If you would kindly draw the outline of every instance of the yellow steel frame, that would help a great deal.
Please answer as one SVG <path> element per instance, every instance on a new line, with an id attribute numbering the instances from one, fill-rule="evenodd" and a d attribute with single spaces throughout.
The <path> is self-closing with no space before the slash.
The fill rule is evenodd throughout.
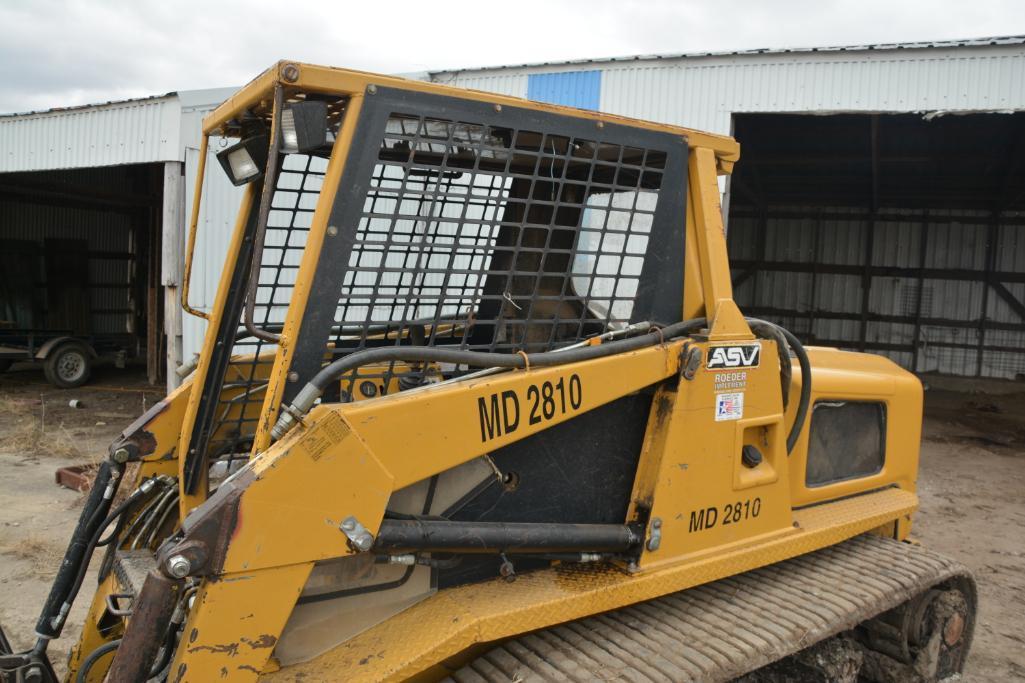
<path id="1" fill-rule="evenodd" d="M 429 83 L 348 70 L 282 61 L 262 74 L 206 117 L 203 126 L 205 135 L 224 133 L 226 125 L 251 109 L 270 109 L 274 89 L 279 86 L 300 92 L 321 92 L 347 98 L 346 112 L 328 166 L 301 261 L 299 273 L 278 344 L 279 350 L 269 381 L 253 451 L 258 453 L 269 445 L 271 428 L 275 420 L 287 377 L 295 335 L 301 324 L 315 269 L 325 237 L 330 208 L 334 203 L 366 91 L 369 87 L 387 86 L 543 111 L 604 122 L 612 122 L 684 136 L 698 155 L 691 160 L 691 191 L 695 190 L 695 177 L 705 178 L 700 209 L 688 209 L 688 239 L 694 231 L 703 244 L 709 242 L 706 234 L 709 229 L 722 235 L 722 222 L 718 207 L 717 172 L 729 172 L 739 155 L 739 145 L 730 138 L 679 127 L 669 126 L 598 113 Z M 243 230 L 255 197 L 250 187 L 245 197 L 229 251 L 196 374 L 198 384 L 205 380 L 207 359 L 211 357 L 221 310 Z M 685 317 L 694 317 L 706 302 L 700 292 L 710 287 L 709 276 L 717 283 L 716 296 L 730 295 L 728 269 L 713 268 L 715 261 L 703 256 L 704 248 L 688 252 L 703 260 L 699 268 L 687 268 Z M 186 452 L 198 405 L 198 397 L 190 405 L 182 431 L 180 452 Z M 195 493 L 182 496 L 181 508 L 183 513 L 205 500 L 205 486 L 201 484 Z M 195 231 L 190 230 L 189 263 Z M 714 257 L 725 256 L 724 241 Z M 193 208 L 194 219 L 198 211 L 198 199 Z M 699 276 L 706 281 L 689 282 Z M 698 232 L 697 225 L 706 226 Z M 700 176 L 694 172 L 700 166 Z"/>
<path id="2" fill-rule="evenodd" d="M 356 553 L 339 529 L 340 520 L 353 515 L 376 536 L 390 493 L 646 387 L 657 385 L 627 520 L 646 523 L 649 541 L 659 520 L 661 544 L 646 544 L 638 562 L 626 568 L 551 569 L 521 577 L 514 585 L 490 581 L 443 591 L 315 660 L 277 674 L 289 680 L 395 680 L 444 674 L 443 663 L 476 645 L 657 596 L 804 553 L 873 529 L 903 535 L 916 504 L 917 427 L 896 426 L 888 433 L 886 467 L 871 478 L 810 489 L 804 485 L 804 440 L 788 458 L 784 442 L 797 400 L 784 412 L 774 343 L 756 340 L 733 301 L 716 174 L 729 171 L 739 155 L 737 143 L 725 137 L 432 84 L 281 61 L 207 116 L 203 131 L 213 135 L 246 110 L 266 110 L 275 86 L 347 97 L 347 111 L 331 157 L 268 384 L 253 457 L 245 471 L 233 529 L 216 576 L 202 582 L 170 670 L 173 681 L 250 680 L 276 669 L 271 653 L 315 562 Z M 686 230 L 684 318 L 709 317 L 708 331 L 700 340 L 675 340 L 634 352 L 562 366 L 518 371 L 417 389 L 361 402 L 319 405 L 284 439 L 272 444 L 269 437 L 326 230 L 365 93 L 382 85 L 528 108 L 663 131 L 687 137 L 690 152 Z M 914 379 L 886 361 L 816 350 L 813 397 L 873 399 L 887 403 L 892 425 L 919 424 L 922 391 Z M 580 407 L 533 426 L 525 421 L 513 432 L 485 435 L 478 419 L 478 401 L 504 391 L 524 395 L 528 386 L 578 376 L 582 389 Z M 714 419 L 717 373 L 702 367 L 692 380 L 681 378 L 681 355 L 736 341 L 762 344 L 761 365 L 746 372 L 744 418 L 724 421 Z M 194 386 L 202 386 L 253 193 L 249 190 L 234 233 Z M 198 403 L 198 392 L 183 391 L 173 402 L 181 418 L 177 454 L 186 452 Z M 748 503 L 745 514 L 730 525 L 695 523 L 699 511 Z M 182 495 L 181 511 L 201 515 L 215 511 L 222 500 Z M 766 461 L 754 471 L 742 466 L 739 455 L 744 444 L 759 446 Z M 750 514 L 753 499 L 759 498 L 759 513 Z"/>

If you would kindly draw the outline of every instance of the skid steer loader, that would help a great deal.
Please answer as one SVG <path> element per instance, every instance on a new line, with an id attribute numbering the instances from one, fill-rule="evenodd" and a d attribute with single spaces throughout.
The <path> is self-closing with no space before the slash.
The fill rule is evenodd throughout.
<path id="1" fill-rule="evenodd" d="M 206 344 L 183 385 L 122 432 L 100 470 L 37 625 L 34 647 L 18 652 L 2 637 L 0 666 L 7 681 L 53 681 L 46 645 L 60 634 L 97 548 L 100 580 L 66 670 L 70 681 L 378 681 L 767 680 L 790 662 L 812 680 L 937 681 L 962 671 L 972 638 L 976 605 L 975 581 L 963 567 L 907 542 L 914 510 L 923 391 L 917 379 L 882 357 L 803 346 L 788 330 L 744 317 L 733 300 L 717 181 L 739 159 L 739 146 L 728 137 L 429 83 L 281 61 L 207 116 L 201 161 L 211 152 L 244 195 L 214 304 L 204 312 L 189 306 L 187 264 L 182 306 L 207 320 Z M 191 265 L 205 171 L 200 168 L 187 251 Z M 801 656 L 832 645 L 829 656 Z"/>

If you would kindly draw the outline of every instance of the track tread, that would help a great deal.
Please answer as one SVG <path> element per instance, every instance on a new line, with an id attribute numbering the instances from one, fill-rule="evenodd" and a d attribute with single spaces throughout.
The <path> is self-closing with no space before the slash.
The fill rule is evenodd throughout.
<path id="1" fill-rule="evenodd" d="M 552 627 L 504 641 L 447 678 L 457 683 L 532 683 L 544 681 L 726 681 L 805 648 L 879 614 L 927 588 L 954 576 L 970 576 L 960 564 L 921 548 L 873 535 L 864 535 L 803 556 L 627 607 Z"/>

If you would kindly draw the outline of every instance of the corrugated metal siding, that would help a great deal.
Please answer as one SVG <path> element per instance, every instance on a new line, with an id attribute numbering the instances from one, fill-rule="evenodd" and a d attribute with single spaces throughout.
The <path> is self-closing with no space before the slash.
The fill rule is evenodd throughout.
<path id="1" fill-rule="evenodd" d="M 464 88 L 518 97 L 526 97 L 528 88 L 528 77 L 526 73 L 500 72 L 483 74 L 470 72 L 458 72 L 436 75 L 432 81 Z"/>
<path id="2" fill-rule="evenodd" d="M 1025 108 L 1025 48 L 1018 46 L 994 48 L 975 48 L 906 52 L 807 54 L 791 56 L 775 55 L 689 60 L 651 65 L 625 65 L 609 68 L 603 76 L 602 111 L 729 134 L 733 112 L 911 111 L 956 110 L 996 110 Z"/>
<path id="3" fill-rule="evenodd" d="M 200 310 L 209 311 L 213 304 L 232 232 L 234 228 L 244 188 L 236 187 L 227 180 L 216 158 L 215 151 L 219 149 L 218 138 L 211 138 L 206 167 L 190 289 L 190 305 Z M 183 313 L 183 359 L 187 361 L 200 351 L 206 331 L 206 320 Z M 186 224 L 191 214 L 199 156 L 198 148 L 190 147 L 185 150 L 186 206 Z"/>
<path id="4" fill-rule="evenodd" d="M 235 187 L 225 176 L 216 158 L 216 152 L 220 150 L 220 139 L 214 136 L 210 141 L 194 257 L 190 297 L 190 303 L 194 307 L 208 312 L 213 303 L 244 188 Z M 233 92 L 230 88 L 213 90 L 182 92 L 181 133 L 185 165 L 185 203 L 183 235 L 187 233 L 192 208 L 202 131 L 202 118 Z M 186 362 L 201 349 L 207 326 L 204 319 L 182 313 L 183 358 Z"/>
<path id="5" fill-rule="evenodd" d="M 549 74 L 532 74 L 528 76 L 528 84 L 527 97 L 533 100 L 586 109 L 599 109 L 601 97 L 601 71 L 575 71 Z"/>
<path id="6" fill-rule="evenodd" d="M 180 107 L 176 96 L 166 97 L 27 115 L 0 117 L 0 172 L 80 168 L 181 160 L 182 152 L 180 141 Z"/>
<path id="7" fill-rule="evenodd" d="M 987 232 L 991 215 L 986 212 L 929 210 L 930 221 L 922 211 L 901 210 L 888 213 L 900 220 L 876 223 L 871 262 L 875 265 L 911 268 L 985 270 Z M 787 301 L 806 315 L 779 318 L 781 323 L 810 338 L 838 342 L 846 348 L 857 348 L 860 335 L 860 321 L 816 318 L 816 310 L 850 314 L 853 319 L 860 314 L 862 294 L 861 277 L 857 275 L 762 271 L 736 288 L 735 297 L 742 308 L 776 307 Z M 920 346 L 916 371 L 975 377 L 979 368 L 977 350 L 936 346 L 937 342 L 978 345 L 984 285 L 978 281 L 927 279 L 922 280 L 922 317 L 957 321 L 946 325 L 921 324 L 917 342 Z M 859 266 L 863 263 L 869 224 L 865 218 L 829 219 L 766 219 L 767 234 L 765 260 Z M 871 314 L 902 316 L 914 315 L 918 294 L 918 280 L 904 277 L 872 277 L 868 306 Z M 1003 223 L 997 231 L 997 271 L 1025 273 L 1025 225 Z M 731 221 L 729 237 L 731 257 L 742 261 L 761 259 L 757 249 L 758 219 L 737 216 Z M 1023 355 L 991 351 L 983 354 L 981 376 L 1012 379 L 1025 372 Z M 867 326 L 866 341 L 911 345 L 914 341 L 914 325 L 870 321 Z M 986 320 L 997 323 L 1018 324 L 1022 321 L 1009 306 L 991 291 L 986 300 Z M 985 345 L 1025 348 L 1025 325 L 1019 330 L 985 330 Z M 912 368 L 913 353 L 901 351 L 880 351 L 905 367 Z M 819 210 L 833 215 L 850 209 L 785 207 L 786 211 L 813 215 Z M 1025 283 L 1005 283 L 1012 294 L 1025 302 Z M 923 230 L 928 232 L 924 261 L 919 263 Z M 1020 214 L 1005 213 L 1007 219 L 1021 223 Z M 809 298 L 814 288 L 815 300 Z"/>
<path id="8" fill-rule="evenodd" d="M 723 133 L 731 131 L 731 113 L 740 112 L 996 110 L 1025 108 L 1025 45 L 847 52 L 754 54 L 598 63 L 602 68 L 601 111 Z M 520 96 L 527 95 L 526 78 L 531 74 L 577 71 L 567 66 L 546 66 L 439 73 L 434 80 L 458 86 Z"/>

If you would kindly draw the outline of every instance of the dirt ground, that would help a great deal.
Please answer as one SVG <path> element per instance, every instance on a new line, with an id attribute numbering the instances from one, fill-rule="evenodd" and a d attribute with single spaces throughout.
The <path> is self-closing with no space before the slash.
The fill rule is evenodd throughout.
<path id="1" fill-rule="evenodd" d="M 83 494 L 55 485 L 55 469 L 68 465 L 94 464 L 106 457 L 107 448 L 117 434 L 143 411 L 163 396 L 164 390 L 147 384 L 143 372 L 97 367 L 90 385 L 74 390 L 58 390 L 45 382 L 41 370 L 28 366 L 17 366 L 0 376 L 0 622 L 15 648 L 31 646 L 35 623 L 84 502 Z M 51 658 L 58 670 L 64 669 L 64 660 L 83 621 L 95 580 L 95 567 L 87 577 L 64 631 L 67 635 L 50 645 Z M 83 406 L 76 409 L 67 405 L 71 399 L 78 399 Z"/>
<path id="2" fill-rule="evenodd" d="M 1000 383 L 982 388 L 1012 393 L 963 393 L 940 388 L 951 383 L 930 380 L 923 437 L 920 482 L 921 509 L 916 518 L 914 536 L 925 545 L 960 560 L 974 571 L 980 587 L 979 622 L 964 681 L 1025 680 L 1025 394 L 1020 383 Z M 99 460 L 117 433 L 163 393 L 146 384 L 141 374 L 100 368 L 91 386 L 65 392 L 46 385 L 39 370 L 17 368 L 0 377 L 0 621 L 17 648 L 29 645 L 34 624 L 82 504 L 82 495 L 54 485 L 54 471 L 61 466 Z M 75 634 L 82 622 L 92 583 L 87 577 L 81 598 L 73 609 L 65 633 Z M 60 667 L 71 643 L 68 637 L 51 644 L 54 662 Z M 82 400 L 82 409 L 67 407 L 71 398 Z"/>

